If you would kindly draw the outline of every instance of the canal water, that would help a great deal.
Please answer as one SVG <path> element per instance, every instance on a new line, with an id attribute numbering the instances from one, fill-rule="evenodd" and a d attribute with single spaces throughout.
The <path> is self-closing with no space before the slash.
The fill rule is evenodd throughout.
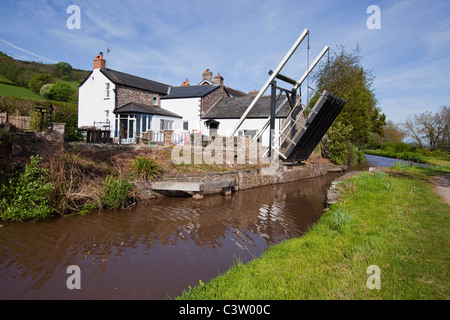
<path id="1" fill-rule="evenodd" d="M 168 198 L 156 199 L 146 206 L 138 206 L 131 210 L 96 212 L 83 216 L 62 217 L 35 223 L 2 222 L 0 229 L 0 299 L 172 299 L 189 286 L 197 285 L 200 279 L 205 282 L 230 268 L 237 260 L 246 262 L 258 256 L 270 246 L 286 239 L 299 237 L 320 218 L 323 212 L 326 192 L 331 182 L 342 174 L 328 174 L 321 177 L 289 183 L 239 191 L 231 196 L 212 195 L 198 201 L 188 198 Z M 71 264 L 80 267 L 80 290 L 69 290 L 65 282 L 73 274 L 66 271 Z M 367 156 L 368 160 L 359 170 L 381 163 L 383 157 Z"/>

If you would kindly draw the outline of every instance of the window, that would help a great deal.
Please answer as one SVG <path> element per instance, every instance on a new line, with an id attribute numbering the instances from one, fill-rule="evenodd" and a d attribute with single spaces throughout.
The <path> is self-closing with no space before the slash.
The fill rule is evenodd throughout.
<path id="1" fill-rule="evenodd" d="M 153 118 L 150 114 L 148 117 L 148 130 L 151 130 L 152 118 Z"/>
<path id="2" fill-rule="evenodd" d="M 157 96 L 153 96 L 153 105 L 156 106 L 158 105 L 158 97 Z"/>
<path id="3" fill-rule="evenodd" d="M 189 131 L 189 122 L 187 121 L 183 121 L 183 130 L 185 131 Z"/>
<path id="4" fill-rule="evenodd" d="M 246 136 L 250 136 L 252 138 L 257 135 L 258 130 L 244 130 L 244 135 Z"/>
<path id="5" fill-rule="evenodd" d="M 160 122 L 160 129 L 161 131 L 166 130 L 173 130 L 173 122 L 175 121 L 171 120 L 165 120 L 161 119 Z"/>
<path id="6" fill-rule="evenodd" d="M 105 85 L 106 89 L 105 94 L 105 99 L 109 99 L 110 97 L 110 83 L 106 83 Z"/>
<path id="7" fill-rule="evenodd" d="M 258 132 L 258 130 L 239 130 L 238 132 L 238 136 L 250 136 L 252 139 Z"/>
<path id="8" fill-rule="evenodd" d="M 147 132 L 147 115 L 143 115 L 142 118 L 142 130 L 143 134 L 145 132 Z"/>
<path id="9" fill-rule="evenodd" d="M 136 117 L 136 132 L 137 136 L 140 136 L 141 130 L 141 124 L 140 126 L 141 120 L 141 116 L 139 115 L 134 116 Z"/>

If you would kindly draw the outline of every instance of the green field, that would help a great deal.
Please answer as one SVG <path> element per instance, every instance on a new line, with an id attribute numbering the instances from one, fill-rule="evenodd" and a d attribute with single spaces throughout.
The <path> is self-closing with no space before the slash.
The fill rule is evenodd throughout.
<path id="1" fill-rule="evenodd" d="M 450 296 L 449 266 L 450 258 L 450 208 L 435 193 L 430 179 L 435 175 L 449 173 L 448 169 L 435 167 L 427 168 L 400 165 L 386 172 L 362 173 L 343 185 L 342 198 L 325 213 L 319 222 L 300 238 L 288 240 L 270 248 L 260 257 L 246 264 L 238 263 L 224 274 L 206 283 L 200 280 L 198 286 L 188 289 L 179 299 L 219 299 L 256 300 L 325 299 L 329 300 L 342 299 L 360 300 L 371 299 L 400 300 L 448 300 Z M 371 266 L 378 266 L 380 288 L 370 288 L 371 284 L 368 271 Z"/>
<path id="2" fill-rule="evenodd" d="M 14 82 L 12 81 L 0 74 L 0 82 L 11 84 L 14 84 Z"/>
<path id="3" fill-rule="evenodd" d="M 23 98 L 42 100 L 45 100 L 45 98 L 34 92 L 26 88 L 17 86 L 0 83 L 0 95 L 7 96 Z"/>

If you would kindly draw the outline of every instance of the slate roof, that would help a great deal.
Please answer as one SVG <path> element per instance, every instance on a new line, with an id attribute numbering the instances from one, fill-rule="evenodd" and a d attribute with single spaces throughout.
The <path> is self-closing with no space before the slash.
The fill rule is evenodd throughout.
<path id="1" fill-rule="evenodd" d="M 165 95 L 168 93 L 170 86 L 166 84 L 147 79 L 128 74 L 121 72 L 109 69 L 100 69 L 101 72 L 110 80 L 114 83 L 117 84 L 135 88 L 144 90 Z"/>
<path id="2" fill-rule="evenodd" d="M 115 109 L 113 112 L 116 114 L 123 114 L 136 113 L 143 114 L 158 115 L 178 118 L 182 118 L 183 117 L 179 115 L 162 108 L 157 106 L 148 105 L 135 103 L 134 102 L 130 102 L 130 103 Z"/>
<path id="3" fill-rule="evenodd" d="M 234 89 L 226 86 L 224 87 L 226 91 L 227 91 L 230 96 L 234 97 L 238 97 L 247 95 L 247 94 L 243 92 L 236 89 Z"/>
<path id="4" fill-rule="evenodd" d="M 244 113 L 255 97 L 247 95 L 242 97 L 229 97 L 220 99 L 202 118 L 205 119 L 239 119 Z M 246 117 L 248 118 L 268 118 L 270 115 L 270 110 L 271 96 L 262 96 Z M 289 114 L 290 110 L 289 103 L 286 103 L 277 115 L 277 118 L 286 118 Z M 277 108 L 284 100 L 285 96 L 281 96 L 277 102 Z"/>
<path id="5" fill-rule="evenodd" d="M 221 86 L 206 85 L 202 85 L 204 86 L 197 86 L 175 87 L 171 87 L 167 96 L 161 97 L 161 99 L 167 99 L 188 98 L 203 97 L 218 89 Z"/>

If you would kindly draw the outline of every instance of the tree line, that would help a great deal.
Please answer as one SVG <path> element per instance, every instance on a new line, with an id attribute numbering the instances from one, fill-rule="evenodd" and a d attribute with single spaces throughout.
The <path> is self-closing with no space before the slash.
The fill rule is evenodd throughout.
<path id="1" fill-rule="evenodd" d="M 345 99 L 347 103 L 323 139 L 323 144 L 326 155 L 334 162 L 340 164 L 347 164 L 354 156 L 355 150 L 369 148 L 380 148 L 387 143 L 394 145 L 403 144 L 405 148 L 416 147 L 433 151 L 439 150 L 445 153 L 449 153 L 449 130 L 450 110 L 449 106 L 443 106 L 436 112 L 427 111 L 417 114 L 409 115 L 403 123 L 397 124 L 387 119 L 380 107 L 373 88 L 375 77 L 372 71 L 364 68 L 361 63 L 361 50 L 359 46 L 348 52 L 344 46 L 338 46 L 332 53 L 327 61 L 318 66 L 318 70 L 313 76 L 318 92 L 328 91 Z M 308 103 L 312 106 L 318 100 L 319 96 L 317 93 Z"/>

